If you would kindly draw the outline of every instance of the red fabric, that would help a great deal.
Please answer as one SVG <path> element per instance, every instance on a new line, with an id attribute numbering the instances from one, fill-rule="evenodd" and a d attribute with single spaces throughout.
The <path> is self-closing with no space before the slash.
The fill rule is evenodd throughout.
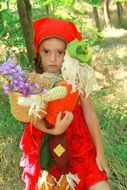
<path id="1" fill-rule="evenodd" d="M 71 124 L 68 128 L 66 132 L 67 138 L 69 144 L 70 152 L 70 172 L 73 174 L 78 174 L 79 179 L 81 180 L 79 184 L 77 185 L 76 190 L 85 190 L 92 185 L 100 181 L 107 179 L 105 172 L 101 172 L 98 168 L 95 161 L 96 154 L 95 150 L 94 145 L 91 138 L 83 117 L 82 110 L 80 106 L 76 106 L 73 112 L 74 116 L 74 118 Z M 38 176 L 40 175 L 40 171 L 41 171 L 38 161 L 40 146 L 43 136 L 43 132 L 40 131 L 33 126 L 29 123 L 28 123 L 21 138 L 20 147 L 23 151 L 23 155 L 21 159 L 20 165 L 24 170 L 23 169 L 22 179 L 26 184 L 26 186 L 25 190 L 38 190 L 37 187 Z M 55 165 L 51 168 L 50 173 L 54 176 L 55 176 L 57 180 L 60 178 L 61 174 L 59 168 Z"/>
<path id="2" fill-rule="evenodd" d="M 48 103 L 47 107 L 47 111 L 46 118 L 48 122 L 54 126 L 56 119 L 57 115 L 60 111 L 64 112 L 66 110 L 72 112 L 74 108 L 77 103 L 79 97 L 79 93 L 78 91 L 71 93 L 72 87 L 73 86 L 69 84 L 68 85 L 66 81 L 60 81 L 59 85 L 64 86 L 67 88 L 67 95 L 63 98 L 52 101 Z"/>
<path id="3" fill-rule="evenodd" d="M 39 51 L 39 46 L 41 41 L 47 38 L 52 37 L 57 37 L 61 39 L 62 39 L 68 43 L 69 42 L 75 39 L 81 40 L 82 38 L 81 34 L 78 31 L 75 25 L 71 22 L 63 20 L 52 18 L 44 17 L 46 18 L 42 18 L 33 22 L 34 34 L 34 43 L 36 51 L 37 54 Z"/>

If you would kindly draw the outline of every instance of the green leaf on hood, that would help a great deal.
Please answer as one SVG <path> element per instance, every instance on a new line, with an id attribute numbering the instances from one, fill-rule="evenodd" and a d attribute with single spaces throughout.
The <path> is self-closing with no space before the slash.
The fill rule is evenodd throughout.
<path id="1" fill-rule="evenodd" d="M 67 49 L 67 50 L 70 56 L 78 60 L 82 63 L 86 63 L 90 64 L 92 57 L 92 56 L 89 45 L 84 41 L 82 40 L 83 41 L 79 41 L 76 39 L 74 40 L 69 43 L 68 42 Z"/>

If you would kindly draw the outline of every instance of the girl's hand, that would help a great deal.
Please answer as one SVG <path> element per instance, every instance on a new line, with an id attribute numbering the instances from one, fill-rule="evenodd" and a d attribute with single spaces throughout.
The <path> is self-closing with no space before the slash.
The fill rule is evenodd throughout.
<path id="1" fill-rule="evenodd" d="M 59 135 L 63 133 L 68 127 L 72 121 L 73 119 L 73 113 L 68 111 L 66 111 L 64 112 L 59 112 L 57 116 L 55 125 L 54 130 L 54 135 Z M 64 113 L 64 117 L 62 117 L 62 114 Z"/>
<path id="2" fill-rule="evenodd" d="M 107 173 L 108 176 L 109 172 L 109 171 L 107 163 L 104 157 L 105 156 L 100 155 L 102 156 L 98 156 L 97 154 L 96 158 L 96 162 L 98 167 L 100 171 L 104 171 L 103 170 Z"/>
<path id="3" fill-rule="evenodd" d="M 46 127 L 45 123 L 43 119 L 37 118 L 35 122 L 33 122 L 33 123 L 35 127 L 36 128 L 46 133 L 53 135 L 59 135 L 63 133 L 68 127 L 72 121 L 73 119 L 73 113 L 69 112 L 70 111 L 67 111 L 63 112 L 59 112 L 57 116 L 55 125 L 54 127 L 50 129 L 46 128 Z M 64 114 L 64 117 L 62 117 L 62 114 Z"/>

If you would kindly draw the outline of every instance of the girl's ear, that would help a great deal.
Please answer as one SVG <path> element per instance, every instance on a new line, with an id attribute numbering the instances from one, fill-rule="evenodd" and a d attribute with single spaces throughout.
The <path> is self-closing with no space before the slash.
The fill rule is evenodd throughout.
<path id="1" fill-rule="evenodd" d="M 34 56 L 33 62 L 34 68 L 37 73 L 42 74 L 44 72 L 43 67 L 41 62 L 41 58 L 40 54 L 36 54 L 35 58 Z"/>

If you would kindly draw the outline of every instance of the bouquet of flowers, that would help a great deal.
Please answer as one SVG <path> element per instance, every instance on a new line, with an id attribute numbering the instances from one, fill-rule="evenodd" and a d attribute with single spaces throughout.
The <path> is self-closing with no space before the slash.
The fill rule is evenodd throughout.
<path id="1" fill-rule="evenodd" d="M 46 108 L 45 103 L 54 100 L 64 97 L 67 93 L 67 89 L 63 86 L 57 86 L 56 88 L 55 84 L 61 79 L 59 77 L 51 73 L 35 74 L 37 73 L 27 73 L 23 70 L 21 66 L 17 64 L 13 61 L 9 59 L 7 61 L 0 65 L 0 82 L 1 82 L 4 93 L 9 95 L 9 96 L 11 111 L 14 117 L 20 121 L 26 122 L 30 121 L 31 117 L 31 116 L 38 117 L 44 116 L 46 113 L 45 106 Z M 39 114 L 42 112 L 44 114 Z"/>
<path id="2" fill-rule="evenodd" d="M 36 94 L 39 87 L 37 83 L 30 84 L 28 81 L 27 75 L 26 74 L 23 70 L 20 65 L 18 65 L 13 61 L 9 59 L 7 61 L 3 63 L 0 67 L 0 77 L 1 79 L 4 83 L 2 87 L 3 89 L 5 94 L 8 94 L 12 92 L 18 92 L 24 95 L 25 96 L 27 96 L 31 94 Z"/>

